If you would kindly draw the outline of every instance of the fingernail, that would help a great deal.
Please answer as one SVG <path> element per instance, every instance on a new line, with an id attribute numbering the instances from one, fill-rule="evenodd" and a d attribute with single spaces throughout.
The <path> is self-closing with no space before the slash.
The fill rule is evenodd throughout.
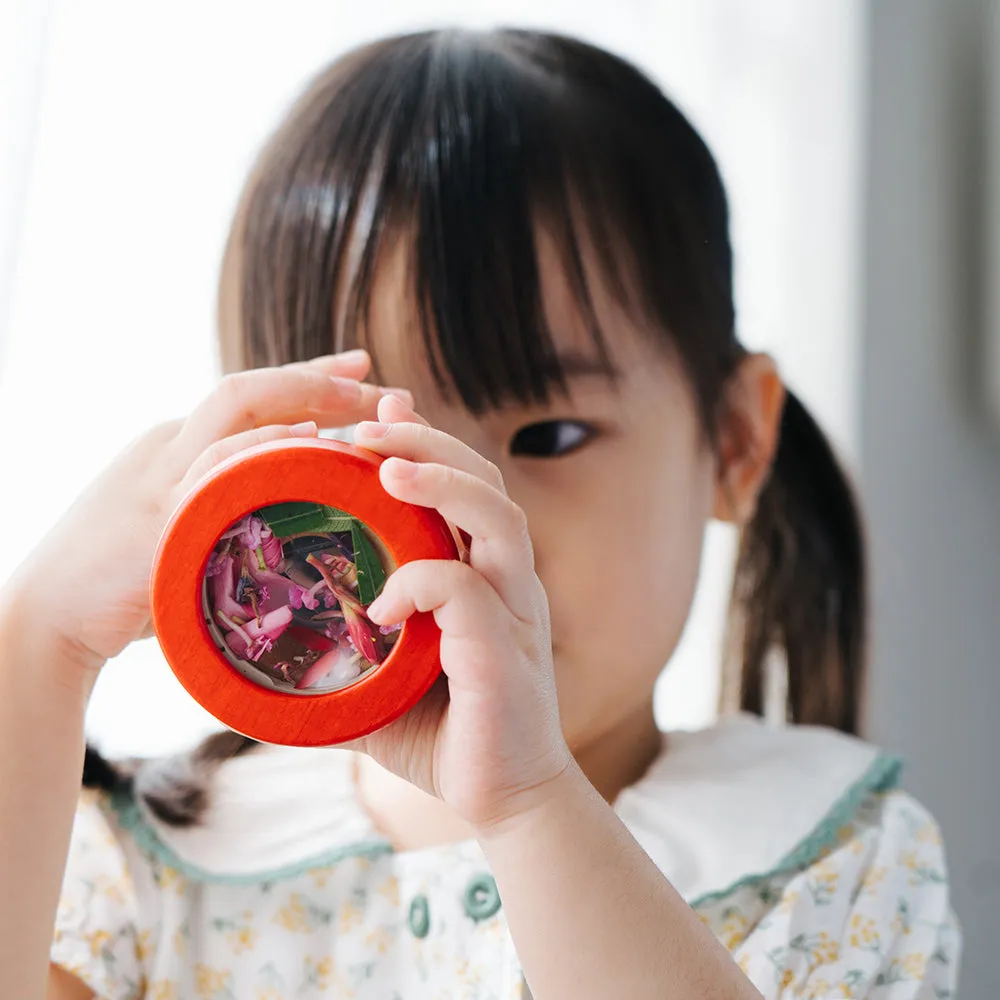
<path id="1" fill-rule="evenodd" d="M 395 396 L 411 406 L 413 403 L 413 396 L 411 392 L 403 388 L 393 387 L 381 387 L 383 394 Z"/>
<path id="2" fill-rule="evenodd" d="M 363 349 L 357 348 L 355 349 L 348 350 L 337 355 L 340 359 L 353 361 L 358 360 L 367 355 L 367 351 Z"/>
<path id="3" fill-rule="evenodd" d="M 363 437 L 364 436 L 371 438 L 383 438 L 388 434 L 392 426 L 391 424 L 372 421 L 361 421 L 356 426 L 356 435 L 359 431 Z"/>
<path id="4" fill-rule="evenodd" d="M 391 475 L 400 480 L 408 480 L 413 478 L 417 475 L 418 467 L 417 463 L 397 457 L 389 459 Z"/>
<path id="5" fill-rule="evenodd" d="M 337 389 L 347 397 L 353 401 L 360 399 L 362 392 L 362 388 L 361 384 L 357 379 L 334 376 L 330 376 L 331 381 Z"/>
<path id="6" fill-rule="evenodd" d="M 380 609 L 385 604 L 381 595 L 370 604 L 369 604 L 365 610 L 368 617 L 377 623 L 377 619 Z"/>
<path id="7" fill-rule="evenodd" d="M 290 431 L 291 435 L 297 437 L 306 437 L 313 436 L 319 431 L 315 421 L 306 421 L 291 426 Z"/>

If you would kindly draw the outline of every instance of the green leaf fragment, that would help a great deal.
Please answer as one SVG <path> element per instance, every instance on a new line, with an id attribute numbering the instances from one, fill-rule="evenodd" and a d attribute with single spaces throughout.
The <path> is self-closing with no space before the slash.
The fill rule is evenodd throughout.
<path id="1" fill-rule="evenodd" d="M 373 602 L 384 587 L 385 575 L 383 567 L 360 522 L 353 518 L 351 530 L 358 584 L 358 598 L 362 604 L 366 606 Z"/>
<path id="2" fill-rule="evenodd" d="M 350 514 L 329 506 L 310 502 L 291 502 L 273 505 L 260 509 L 259 514 L 277 538 L 285 539 L 298 535 L 310 533 L 320 534 L 353 531 L 355 520 Z"/>

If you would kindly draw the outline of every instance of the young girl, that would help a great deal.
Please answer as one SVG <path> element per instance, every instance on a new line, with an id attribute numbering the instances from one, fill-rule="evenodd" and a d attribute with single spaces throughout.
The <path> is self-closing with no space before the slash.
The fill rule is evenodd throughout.
<path id="1" fill-rule="evenodd" d="M 726 200 L 713 158 L 685 118 L 643 75 L 617 58 L 568 38 L 507 30 L 482 34 L 435 32 L 382 41 L 341 58 L 311 85 L 258 159 L 236 215 L 222 271 L 220 329 L 226 379 L 189 417 L 142 435 L 96 482 L 7 584 L 0 607 L 0 873 L 0 995 L 11 1000 L 367 998 L 604 998 L 952 997 L 959 951 L 938 829 L 925 810 L 895 787 L 898 764 L 856 738 L 864 631 L 863 552 L 853 498 L 821 433 L 764 356 L 747 354 L 735 337 Z M 257 442 L 357 423 L 355 442 L 386 457 L 380 480 L 393 497 L 435 509 L 472 537 L 469 563 L 413 562 L 392 575 L 370 615 L 384 625 L 430 609 L 441 628 L 443 678 L 411 714 L 351 747 L 323 751 L 262 747 L 228 733 L 177 759 L 113 767 L 82 748 L 85 702 L 102 664 L 149 630 L 146 581 L 164 521 L 191 485 L 221 460 Z M 733 608 L 742 709 L 708 732 L 663 734 L 654 725 L 653 686 L 683 630 L 697 577 L 704 525 L 713 516 L 742 526 Z M 778 653 L 787 669 L 789 727 L 761 723 L 765 665 Z"/>

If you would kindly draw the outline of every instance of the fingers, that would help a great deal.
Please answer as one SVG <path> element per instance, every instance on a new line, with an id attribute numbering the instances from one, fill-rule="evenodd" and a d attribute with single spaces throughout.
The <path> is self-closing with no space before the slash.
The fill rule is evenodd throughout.
<path id="1" fill-rule="evenodd" d="M 440 463 L 414 462 L 398 457 L 390 457 L 380 466 L 380 480 L 389 494 L 405 502 L 435 509 L 447 520 L 472 536 L 468 563 L 488 581 L 518 620 L 530 621 L 536 613 L 540 585 L 534 572 L 534 557 L 524 512 L 503 493 L 473 473 Z"/>
<path id="2" fill-rule="evenodd" d="M 292 368 L 301 366 L 330 375 L 334 375 L 361 380 L 367 376 L 371 367 L 371 358 L 367 351 L 361 349 L 357 349 L 337 354 L 325 355 L 301 362 L 293 362 L 283 367 Z"/>
<path id="3" fill-rule="evenodd" d="M 178 445 L 189 461 L 194 461 L 204 450 L 220 440 L 252 429 L 275 424 L 295 424 L 313 419 L 321 426 L 344 426 L 376 415 L 378 401 L 388 393 L 401 393 L 408 401 L 412 398 L 407 391 L 375 386 L 326 372 L 339 367 L 332 358 L 242 372 L 226 376 L 213 393 L 204 400 L 188 418 L 178 437 Z M 361 371 L 367 363 L 366 359 L 356 358 L 347 365 Z"/>
<path id="4" fill-rule="evenodd" d="M 395 422 L 362 422 L 356 426 L 354 439 L 356 444 L 386 457 L 397 457 L 416 462 L 446 465 L 481 479 L 499 493 L 506 494 L 502 477 L 497 467 L 473 449 L 457 439 L 424 423 L 417 423 L 408 418 Z M 385 398 L 379 405 L 379 413 L 395 413 L 408 408 L 398 399 Z M 411 410 L 410 417 L 417 417 Z"/>
<path id="5" fill-rule="evenodd" d="M 381 594 L 365 611 L 375 624 L 390 624 L 403 621 L 415 612 L 432 612 L 443 633 L 451 639 L 467 639 L 488 644 L 494 633 L 499 641 L 510 637 L 499 634 L 510 619 L 503 614 L 505 610 L 501 598 L 480 573 L 462 563 L 434 560 L 423 560 L 404 564 L 389 577 Z"/>
<path id="6" fill-rule="evenodd" d="M 429 426 L 429 422 L 414 411 L 412 395 L 408 402 L 402 397 L 395 395 L 388 395 L 378 402 L 378 419 L 383 422 L 390 423 L 409 421 Z"/>
<path id="7" fill-rule="evenodd" d="M 256 445 L 271 441 L 297 437 L 315 437 L 318 433 L 318 427 L 313 420 L 295 425 L 272 425 L 252 429 L 223 439 L 214 443 L 204 450 L 190 466 L 181 484 L 181 488 L 185 490 L 193 486 L 195 482 L 222 462 L 232 456 Z"/>

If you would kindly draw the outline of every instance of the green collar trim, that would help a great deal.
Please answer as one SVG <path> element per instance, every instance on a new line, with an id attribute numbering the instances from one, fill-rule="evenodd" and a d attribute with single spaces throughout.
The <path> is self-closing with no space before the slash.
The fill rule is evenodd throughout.
<path id="1" fill-rule="evenodd" d="M 107 799 L 121 827 L 129 833 L 140 850 L 178 872 L 192 882 L 219 884 L 233 886 L 251 886 L 298 877 L 313 870 L 325 868 L 351 857 L 376 858 L 394 851 L 388 840 L 375 839 L 349 844 L 323 852 L 286 866 L 244 874 L 215 873 L 185 861 L 164 841 L 146 819 L 134 798 L 128 792 L 115 792 Z"/>
<path id="2" fill-rule="evenodd" d="M 813 831 L 771 869 L 767 872 L 745 876 L 722 890 L 706 893 L 688 903 L 694 909 L 703 908 L 729 896 L 744 888 L 762 884 L 783 875 L 808 869 L 826 851 L 837 843 L 838 833 L 854 816 L 865 799 L 872 794 L 888 791 L 898 786 L 902 763 L 898 757 L 880 755 L 869 767 L 863 776 L 842 795 Z"/>
<path id="3" fill-rule="evenodd" d="M 128 792 L 117 792 L 108 797 L 108 804 L 117 817 L 119 825 L 130 834 L 138 848 L 193 882 L 241 886 L 250 886 L 298 877 L 310 871 L 325 868 L 352 857 L 377 858 L 394 852 L 391 842 L 384 839 L 371 839 L 341 846 L 282 867 L 239 875 L 215 873 L 185 861 L 164 841 L 146 819 L 134 798 Z M 882 755 L 875 760 L 865 773 L 835 804 L 815 829 L 773 868 L 767 872 L 745 876 L 724 889 L 703 894 L 688 904 L 695 909 L 706 907 L 744 888 L 764 883 L 782 875 L 806 869 L 826 850 L 836 844 L 839 830 L 853 817 L 864 800 L 870 795 L 897 787 L 902 764 L 899 758 Z"/>

